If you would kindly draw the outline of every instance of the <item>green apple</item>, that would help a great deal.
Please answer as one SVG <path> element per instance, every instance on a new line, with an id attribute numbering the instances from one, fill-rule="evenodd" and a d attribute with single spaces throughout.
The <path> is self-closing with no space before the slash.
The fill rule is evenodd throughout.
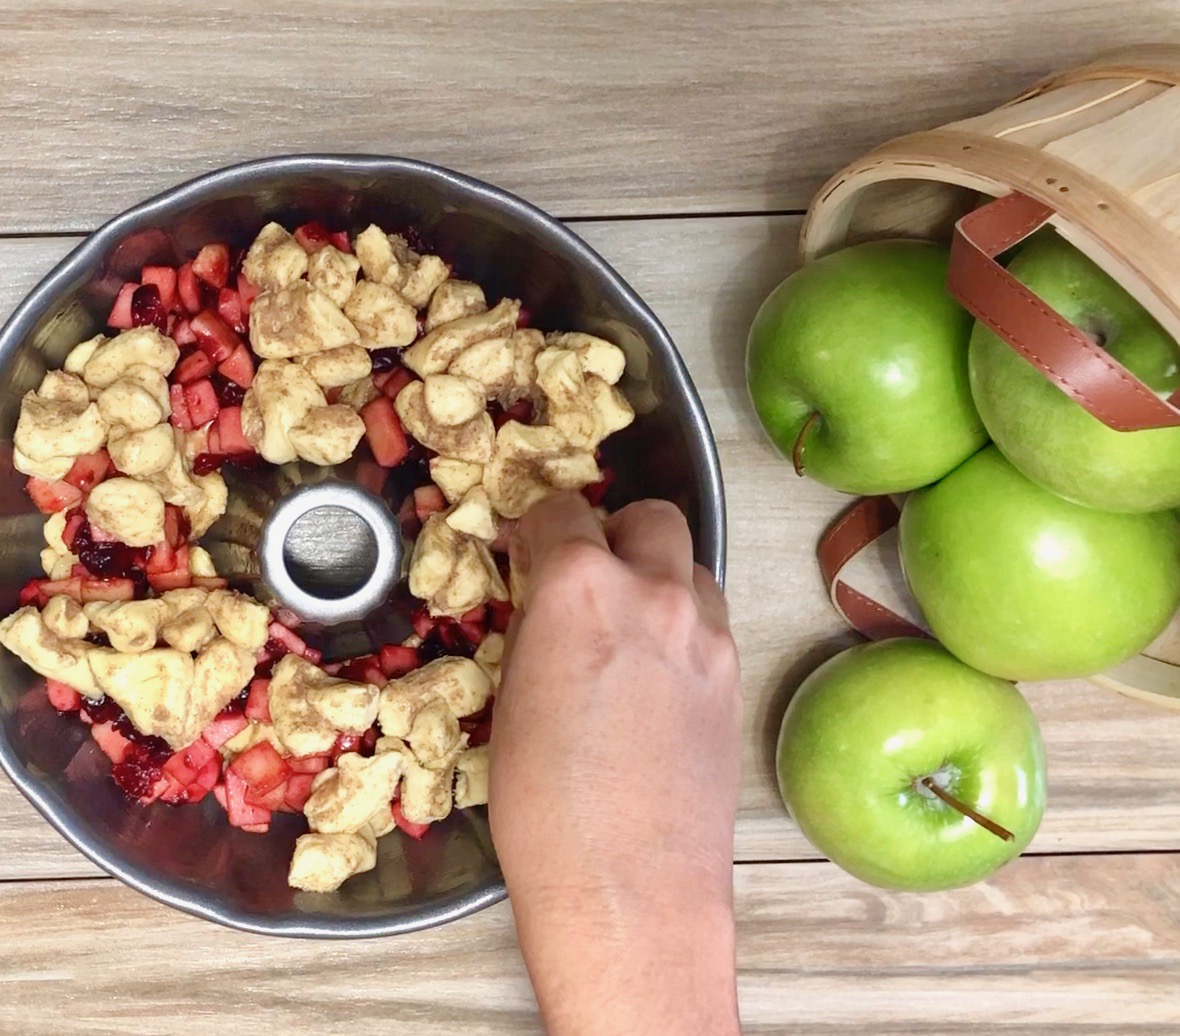
<path id="1" fill-rule="evenodd" d="M 1180 427 L 1126 432 L 1115 431 L 1091 415 L 980 322 L 972 334 L 969 355 L 970 381 L 976 406 L 993 440 L 1020 471 L 1038 484 L 1076 502 L 1104 510 L 1139 512 L 1180 507 Z M 1051 231 L 1033 237 L 1008 265 L 1011 273 L 1053 309 L 1099 341 L 1107 351 L 1160 395 L 1170 394 L 1180 382 L 1180 347 L 1130 295 L 1092 261 Z"/>
<path id="2" fill-rule="evenodd" d="M 948 250 L 934 242 L 900 241 L 863 242 L 803 266 L 779 285 L 763 303 L 750 329 L 747 352 L 747 380 L 755 411 L 774 444 L 796 463 L 796 469 L 835 489 L 862 495 L 904 492 L 935 482 L 982 446 L 988 438 L 971 399 L 967 370 L 967 349 L 972 321 L 945 290 Z"/>
<path id="3" fill-rule="evenodd" d="M 897 639 L 855 646 L 828 661 L 805 680 L 790 702 L 780 731 L 776 762 L 782 799 L 807 838 L 836 864 L 866 882 L 890 888 L 930 891 L 965 885 L 983 878 L 1024 851 L 1040 824 L 1046 796 L 1044 749 L 1037 722 L 1025 700 L 1011 683 L 974 671 L 931 640 Z M 1000 830 L 988 829 L 939 797 L 930 784 Z"/>
<path id="4" fill-rule="evenodd" d="M 934 486 L 910 495 L 903 508 L 900 525 L 900 550 L 907 581 L 932 631 L 953 654 L 981 671 L 1010 680 L 1034 680 L 1089 676 L 1140 652 L 1164 629 L 1180 604 L 1180 523 L 1173 512 L 1126 514 L 1104 512 L 1072 503 L 1027 480 L 994 446 L 988 446 Z"/>

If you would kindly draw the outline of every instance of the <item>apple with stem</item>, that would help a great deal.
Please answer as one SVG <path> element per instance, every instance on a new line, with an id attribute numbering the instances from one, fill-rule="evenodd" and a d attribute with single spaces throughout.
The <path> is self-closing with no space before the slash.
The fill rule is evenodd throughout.
<path id="1" fill-rule="evenodd" d="M 941 244 L 923 241 L 895 240 L 860 243 L 809 263 L 782 282 L 763 303 L 751 326 L 747 350 L 747 382 L 756 413 L 773 443 L 794 462 L 795 470 L 837 490 L 861 494 L 907 492 L 936 481 L 981 447 L 988 438 L 972 402 L 967 373 L 967 347 L 972 319 L 946 291 L 948 252 Z"/>
<path id="2" fill-rule="evenodd" d="M 852 646 L 808 676 L 790 701 L 779 736 L 776 762 L 782 799 L 805 836 L 832 861 L 859 879 L 887 888 L 930 892 L 965 885 L 986 877 L 1024 851 L 1039 826 L 1046 799 L 1045 756 L 1038 723 L 1016 686 L 970 668 L 933 641 L 903 638 Z"/>
<path id="3" fill-rule="evenodd" d="M 908 584 L 931 630 L 953 654 L 981 671 L 1010 680 L 1036 680 L 1091 676 L 1143 650 L 1167 625 L 1180 604 L 1180 523 L 1173 512 L 1122 514 L 1100 511 L 1067 501 L 1025 478 L 994 446 L 988 446 L 934 486 L 911 494 L 902 509 L 899 536 L 902 563 Z"/>
<path id="4" fill-rule="evenodd" d="M 1110 429 L 1052 383 L 981 322 L 972 333 L 969 354 L 970 381 L 975 404 L 990 435 L 1008 459 L 1029 479 L 1067 499 L 1103 510 L 1126 512 L 1155 511 L 1180 507 L 1180 427 L 1123 432 Z M 1180 347 L 1133 297 L 1091 260 L 1052 231 L 1044 231 L 1030 239 L 1009 263 L 1009 271 L 1049 306 L 1098 342 L 1107 352 L 1159 394 L 1168 395 L 1180 384 Z"/>

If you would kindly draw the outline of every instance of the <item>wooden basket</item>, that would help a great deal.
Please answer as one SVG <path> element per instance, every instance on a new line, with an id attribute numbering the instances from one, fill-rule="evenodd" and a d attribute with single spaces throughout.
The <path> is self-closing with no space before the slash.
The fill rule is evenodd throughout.
<path id="1" fill-rule="evenodd" d="M 992 112 L 890 141 L 843 169 L 820 190 L 808 211 L 800 243 L 804 262 L 859 241 L 893 236 L 961 241 L 964 218 L 992 198 L 1026 199 L 1060 234 L 1113 277 L 1180 341 L 1180 45 L 1151 45 L 1116 51 L 1078 68 L 1048 78 Z M 1180 656 L 1172 642 L 1180 641 L 1173 630 L 1144 654 L 1095 679 L 1129 695 L 1180 709 Z M 1176 396 L 1170 404 L 1173 425 L 1180 422 Z"/>

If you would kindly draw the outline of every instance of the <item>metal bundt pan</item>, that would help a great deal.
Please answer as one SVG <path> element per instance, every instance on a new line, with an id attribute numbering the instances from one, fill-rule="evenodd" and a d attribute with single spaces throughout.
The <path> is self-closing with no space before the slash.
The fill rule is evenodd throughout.
<path id="1" fill-rule="evenodd" d="M 522 299 L 536 327 L 594 332 L 620 344 L 629 359 L 623 389 L 639 415 L 633 426 L 607 442 L 604 459 L 619 475 L 605 502 L 613 508 L 648 495 L 675 501 L 690 519 L 698 560 L 722 578 L 725 547 L 724 501 L 717 453 L 700 401 L 667 332 L 640 298 L 592 249 L 559 222 L 515 196 L 468 177 L 417 161 L 371 156 L 290 156 L 228 167 L 179 186 L 125 212 L 85 240 L 38 285 L 0 332 L 0 421 L 9 455 L 0 478 L 0 582 L 4 614 L 16 608 L 18 589 L 37 569 L 43 517 L 35 512 L 11 463 L 11 444 L 21 396 L 62 361 L 71 346 L 99 331 L 117 289 L 146 263 L 178 264 L 213 239 L 244 247 L 264 223 L 275 218 L 289 227 L 312 218 L 355 233 L 373 221 L 386 229 L 416 227 L 422 241 L 454 264 L 457 274 L 481 283 L 490 301 L 506 295 Z M 56 830 L 101 868 L 155 899 L 204 918 L 249 931 L 290 936 L 348 938 L 395 934 L 440 924 L 497 902 L 506 895 L 483 809 L 456 812 L 417 843 L 397 833 L 380 840 L 378 866 L 329 896 L 298 892 L 286 886 L 287 865 L 303 820 L 277 814 L 270 834 L 258 836 L 231 829 L 211 797 L 195 807 L 141 807 L 127 799 L 109 778 L 109 764 L 80 724 L 53 711 L 36 676 L 5 652 L 0 660 L 0 766 Z M 250 576 L 261 516 L 293 486 L 331 474 L 313 470 L 267 470 L 230 480 L 240 499 L 236 529 L 228 516 L 207 538 L 223 564 L 230 564 L 225 548 L 237 544 L 236 576 Z"/>

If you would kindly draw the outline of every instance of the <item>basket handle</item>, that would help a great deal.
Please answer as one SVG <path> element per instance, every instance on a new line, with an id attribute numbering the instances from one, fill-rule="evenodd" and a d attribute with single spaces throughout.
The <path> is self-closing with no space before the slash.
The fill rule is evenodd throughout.
<path id="1" fill-rule="evenodd" d="M 1055 214 L 1052 208 L 1015 190 L 972 211 L 955 222 L 948 275 L 948 289 L 961 304 L 1093 416 L 1115 430 L 1126 431 L 1180 426 L 1180 389 L 1165 401 L 1074 325 L 1060 316 L 1000 265 L 994 258 L 1041 227 Z"/>
<path id="2" fill-rule="evenodd" d="M 853 628 L 870 639 L 876 640 L 894 637 L 928 637 L 927 633 L 903 617 L 851 587 L 839 578 L 844 567 L 867 546 L 898 524 L 900 516 L 898 508 L 888 496 L 863 497 L 854 503 L 825 531 L 819 542 L 817 553 L 821 570 L 835 608 Z"/>

